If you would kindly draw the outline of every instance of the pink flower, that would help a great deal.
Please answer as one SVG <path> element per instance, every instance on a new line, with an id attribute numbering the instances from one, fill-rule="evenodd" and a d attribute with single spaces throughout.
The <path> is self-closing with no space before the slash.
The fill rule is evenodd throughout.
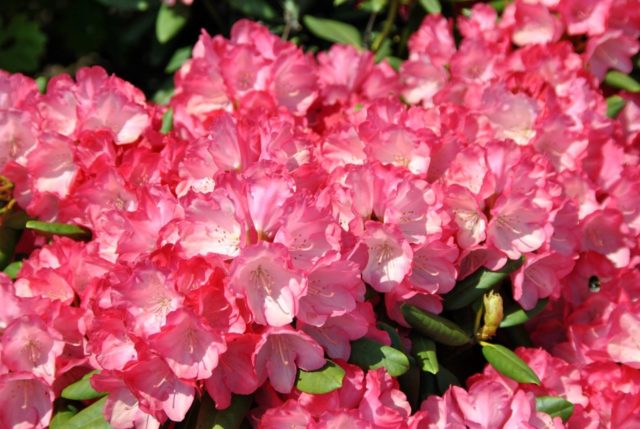
<path id="1" fill-rule="evenodd" d="M 637 39 L 626 35 L 622 31 L 610 30 L 603 34 L 589 39 L 585 53 L 585 55 L 590 72 L 600 81 L 604 80 L 605 75 L 609 69 L 617 70 L 627 74 L 631 72 L 633 68 L 631 57 L 635 55 L 640 48 L 640 44 Z"/>
<path id="2" fill-rule="evenodd" d="M 189 311 L 178 309 L 168 315 L 166 323 L 162 330 L 149 338 L 149 344 L 164 359 L 175 374 L 182 379 L 205 379 L 210 377 L 214 369 L 218 364 L 219 355 L 226 350 L 226 345 L 222 336 Z"/>
<path id="3" fill-rule="evenodd" d="M 356 264 L 348 261 L 340 260 L 333 262 L 327 261 L 316 266 L 308 275 L 308 281 L 307 294 L 300 299 L 300 307 L 298 317 L 306 323 L 316 326 L 322 326 L 329 317 L 339 316 L 354 310 L 357 302 L 364 300 L 365 286 L 360 278 L 360 274 Z"/>
<path id="4" fill-rule="evenodd" d="M 262 334 L 262 338 L 256 346 L 255 357 L 255 367 L 260 379 L 268 377 L 273 388 L 280 393 L 289 393 L 293 387 L 295 380 L 297 368 L 309 371 L 318 369 L 325 364 L 323 349 L 309 336 L 288 326 L 276 328 L 270 327 Z"/>
<path id="5" fill-rule="evenodd" d="M 271 408 L 269 409 L 261 416 L 258 428 L 263 429 L 278 429 L 286 426 L 287 428 L 296 429 L 306 429 L 312 427 L 313 419 L 309 412 L 302 407 L 296 400 L 290 399 L 280 406 Z"/>
<path id="6" fill-rule="evenodd" d="M 411 55 L 410 59 L 414 59 L 420 54 L 424 54 L 429 58 L 429 62 L 437 66 L 443 66 L 449 63 L 450 58 L 456 51 L 455 44 L 452 33 L 451 23 L 440 15 L 427 15 L 421 24 L 417 32 L 412 35 L 408 44 Z"/>
<path id="7" fill-rule="evenodd" d="M 141 429 L 156 429 L 160 427 L 160 422 L 153 416 L 141 410 L 139 401 L 127 386 L 119 373 L 104 371 L 91 377 L 91 383 L 94 389 L 101 392 L 109 392 L 103 410 L 104 416 L 111 426 L 117 429 L 128 429 L 134 426 Z"/>
<path id="8" fill-rule="evenodd" d="M 193 402 L 195 393 L 194 387 L 179 380 L 160 357 L 152 357 L 146 360 L 141 360 L 127 367 L 123 375 L 125 383 L 143 406 L 143 410 L 156 417 L 157 420 L 164 421 L 164 415 L 174 421 L 182 421 Z"/>
<path id="9" fill-rule="evenodd" d="M 213 371 L 213 375 L 205 383 L 207 391 L 214 400 L 217 409 L 226 409 L 231 403 L 231 393 L 246 395 L 253 393 L 265 379 L 259 379 L 256 370 L 254 357 L 257 345 L 260 340 L 260 336 L 252 333 L 244 333 L 246 334 L 227 337 L 227 350 L 220 355 L 219 364 Z"/>
<path id="10" fill-rule="evenodd" d="M 581 34 L 587 34 L 591 36 L 597 35 L 603 33 L 607 27 L 606 23 L 612 2 L 612 0 L 595 1 L 587 0 L 563 0 L 558 3 L 558 9 L 566 23 L 567 27 L 567 31 L 570 35 Z"/>
<path id="11" fill-rule="evenodd" d="M 545 229 L 548 216 L 545 210 L 533 204 L 528 198 L 515 196 L 502 196 L 491 210 L 492 217 L 488 226 L 488 241 L 505 254 L 511 259 L 518 259 L 522 253 L 531 252 L 541 247 L 545 241 L 547 236 Z"/>
<path id="12" fill-rule="evenodd" d="M 414 250 L 412 265 L 412 270 L 409 280 L 412 286 L 430 293 L 436 293 L 443 294 L 449 292 L 454 286 L 456 281 L 457 273 L 454 263 L 457 259 L 459 253 L 457 248 L 450 243 L 446 244 L 439 241 L 435 241 L 424 245 Z"/>
<path id="13" fill-rule="evenodd" d="M 9 324 L 2 334 L 2 361 L 7 368 L 14 372 L 30 372 L 48 382 L 52 383 L 56 375 L 56 360 L 63 352 L 64 342 L 59 338 L 59 334 L 49 327 L 38 317 L 25 315 Z"/>
<path id="14" fill-rule="evenodd" d="M 413 256 L 413 252 L 409 244 L 395 227 L 381 224 L 377 222 L 370 221 L 365 224 L 366 231 L 361 239 L 362 245 L 366 246 L 367 255 L 366 265 L 362 271 L 362 279 L 379 292 L 388 292 L 400 283 L 410 271 Z"/>
<path id="15" fill-rule="evenodd" d="M 359 407 L 360 412 L 363 418 L 371 423 L 377 428 L 387 428 L 392 429 L 404 427 L 404 423 L 411 413 L 411 408 L 404 393 L 398 389 L 397 381 L 386 373 L 385 369 L 381 368 L 374 370 L 370 370 L 366 376 L 366 389 L 362 400 Z"/>
<path id="16" fill-rule="evenodd" d="M 552 15 L 550 11 L 542 4 L 532 4 L 524 2 L 515 2 L 515 26 L 512 37 L 515 44 L 522 46 L 529 44 L 541 44 L 555 42 L 559 39 L 562 34 L 562 25 L 560 21 Z"/>
<path id="17" fill-rule="evenodd" d="M 307 278 L 291 267 L 291 261 L 287 250 L 283 245 L 261 242 L 255 245 L 245 248 L 237 258 L 232 262 L 228 281 L 229 287 L 241 296 L 245 298 L 256 322 L 264 325 L 277 326 L 284 326 L 290 323 L 298 312 L 299 299 L 307 293 Z"/>
<path id="18" fill-rule="evenodd" d="M 552 253 L 548 254 L 541 253 L 526 259 L 524 265 L 512 276 L 513 286 L 513 294 L 514 298 L 524 309 L 529 310 L 533 308 L 539 299 L 545 298 L 551 296 L 555 298 L 559 297 L 562 287 L 560 280 L 565 277 L 573 270 L 574 262 L 572 258 L 559 254 Z"/>
<path id="19" fill-rule="evenodd" d="M 48 427 L 52 416 L 54 395 L 49 386 L 31 374 L 23 372 L 16 372 L 0 375 L 0 426 L 4 428 L 21 429 L 43 429 Z"/>

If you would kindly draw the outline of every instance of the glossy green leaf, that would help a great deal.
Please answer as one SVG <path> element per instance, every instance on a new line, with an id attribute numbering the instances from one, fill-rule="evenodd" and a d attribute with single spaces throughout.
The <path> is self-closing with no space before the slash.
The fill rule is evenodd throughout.
<path id="1" fill-rule="evenodd" d="M 441 367 L 439 372 L 435 376 L 436 381 L 440 396 L 443 395 L 449 388 L 449 387 L 453 385 L 460 386 L 461 384 L 458 378 L 448 369 L 444 367 Z"/>
<path id="2" fill-rule="evenodd" d="M 344 369 L 330 360 L 327 360 L 327 363 L 320 369 L 313 371 L 298 370 L 296 382 L 296 388 L 303 392 L 314 394 L 323 394 L 331 392 L 340 388 L 342 384 L 345 373 Z"/>
<path id="3" fill-rule="evenodd" d="M 328 41 L 353 45 L 357 47 L 362 47 L 362 40 L 359 30 L 355 27 L 342 22 L 305 15 L 304 18 L 304 24 L 314 35 Z"/>
<path id="4" fill-rule="evenodd" d="M 223 410 L 218 410 L 215 414 L 213 421 L 212 429 L 239 429 L 252 404 L 253 400 L 251 396 L 245 395 L 234 395 L 230 406 Z"/>
<path id="5" fill-rule="evenodd" d="M 245 15 L 255 18 L 268 21 L 273 20 L 279 16 L 272 6 L 265 0 L 228 0 L 231 7 Z"/>
<path id="6" fill-rule="evenodd" d="M 612 87 L 617 88 L 631 92 L 640 92 L 640 84 L 634 79 L 630 76 L 624 73 L 614 70 L 608 72 L 605 78 L 604 82 L 608 85 Z"/>
<path id="7" fill-rule="evenodd" d="M 502 328 L 506 328 L 525 323 L 526 322 L 540 313 L 544 309 L 547 304 L 548 300 L 547 299 L 539 300 L 534 308 L 530 310 L 526 310 L 522 309 L 519 305 L 515 304 L 513 308 L 509 308 L 505 309 L 505 315 L 502 321 L 499 326 Z"/>
<path id="8" fill-rule="evenodd" d="M 379 321 L 376 325 L 379 329 L 383 330 L 388 333 L 390 338 L 392 347 L 405 353 L 407 352 L 398 333 L 397 329 L 390 325 L 384 322 Z"/>
<path id="9" fill-rule="evenodd" d="M 68 421 L 78 413 L 77 409 L 71 405 L 67 405 L 64 409 L 61 409 L 56 412 L 55 413 L 49 425 L 49 429 L 66 429 Z"/>
<path id="10" fill-rule="evenodd" d="M 464 330 L 454 323 L 444 318 L 424 311 L 411 305 L 402 305 L 402 312 L 405 319 L 414 329 L 434 340 L 440 343 L 451 346 L 460 346 L 468 343 L 471 339 Z"/>
<path id="11" fill-rule="evenodd" d="M 51 223 L 34 220 L 30 220 L 26 222 L 25 228 L 46 234 L 63 236 L 79 240 L 89 240 L 91 237 L 91 232 L 83 227 L 77 225 L 57 223 Z"/>
<path id="12" fill-rule="evenodd" d="M 173 112 L 174 114 L 173 108 L 169 108 L 163 115 L 162 120 L 162 125 L 160 131 L 163 134 L 168 134 L 173 128 Z"/>
<path id="13" fill-rule="evenodd" d="M 32 72 L 38 69 L 40 59 L 45 52 L 45 47 L 47 39 L 47 35 L 41 31 L 39 24 L 35 21 L 31 20 L 24 15 L 20 14 L 11 18 L 7 25 L 3 26 L 0 21 L 0 68 L 10 72 Z"/>
<path id="14" fill-rule="evenodd" d="M 536 407 L 537 411 L 546 413 L 553 417 L 560 417 L 565 423 L 570 418 L 574 410 L 574 406 L 572 403 L 561 397 L 548 396 L 536 397 Z"/>
<path id="15" fill-rule="evenodd" d="M 409 369 L 410 363 L 408 357 L 400 351 L 394 348 L 383 345 L 375 341 L 364 338 L 351 343 L 351 352 L 350 361 L 364 369 L 375 369 L 384 367 L 390 375 L 396 377 L 402 375 Z"/>
<path id="16" fill-rule="evenodd" d="M 445 296 L 444 308 L 448 310 L 454 310 L 462 308 L 479 298 L 502 282 L 508 275 L 519 268 L 524 263 L 524 257 L 517 260 L 509 260 L 499 271 L 491 271 L 484 268 L 479 269 L 475 273 L 456 283 L 454 289 Z"/>
<path id="17" fill-rule="evenodd" d="M 420 0 L 420 3 L 422 6 L 428 13 L 433 14 L 440 14 L 442 10 L 441 4 L 440 4 L 439 0 Z"/>
<path id="18" fill-rule="evenodd" d="M 15 261 L 6 266 L 3 271 L 7 276 L 14 280 L 16 279 L 22 267 L 23 263 L 22 261 Z"/>
<path id="19" fill-rule="evenodd" d="M 96 0 L 105 6 L 115 9 L 123 11 L 146 11 L 149 7 L 149 2 L 146 0 Z"/>
<path id="20" fill-rule="evenodd" d="M 61 397 L 72 400 L 89 400 L 98 398 L 103 396 L 107 393 L 98 392 L 91 386 L 90 379 L 97 371 L 94 370 L 90 372 L 77 381 L 69 385 L 62 390 Z"/>
<path id="21" fill-rule="evenodd" d="M 175 51 L 165 67 L 165 72 L 171 74 L 178 70 L 191 56 L 192 50 L 192 46 L 187 46 L 178 49 Z"/>
<path id="22" fill-rule="evenodd" d="M 378 13 L 382 12 L 385 8 L 387 6 L 388 0 L 367 0 L 358 4 L 358 8 L 365 11 L 369 12 Z"/>
<path id="23" fill-rule="evenodd" d="M 493 344 L 481 341 L 482 352 L 487 361 L 500 373 L 512 379 L 521 383 L 540 384 L 540 380 L 530 367 L 511 350 L 503 346 L 497 344 Z"/>
<path id="24" fill-rule="evenodd" d="M 0 227 L 0 269 L 4 270 L 10 263 L 13 257 L 15 248 L 19 234 L 19 232 L 11 228 L 5 227 Z"/>
<path id="25" fill-rule="evenodd" d="M 420 336 L 416 336 L 412 338 L 412 348 L 413 354 L 417 357 L 421 370 L 433 374 L 437 374 L 439 371 L 439 365 L 436 352 L 436 345 L 434 341 Z"/>
<path id="26" fill-rule="evenodd" d="M 103 398 L 95 402 L 88 407 L 82 410 L 66 422 L 65 429 L 111 429 L 111 426 L 104 420 L 103 410 L 107 397 L 103 397 Z"/>
<path id="27" fill-rule="evenodd" d="M 156 37 L 159 42 L 163 44 L 166 43 L 174 37 L 184 26 L 187 22 L 190 10 L 191 9 L 181 4 L 177 4 L 171 7 L 163 3 L 160 8 L 156 20 Z"/>
<path id="28" fill-rule="evenodd" d="M 39 91 L 41 94 L 45 94 L 48 83 L 48 78 L 45 76 L 38 76 L 35 80 L 37 86 Z"/>
<path id="29" fill-rule="evenodd" d="M 625 107 L 626 103 L 625 99 L 617 95 L 613 95 L 606 99 L 607 107 L 607 116 L 610 118 L 616 118 L 621 111 Z"/>

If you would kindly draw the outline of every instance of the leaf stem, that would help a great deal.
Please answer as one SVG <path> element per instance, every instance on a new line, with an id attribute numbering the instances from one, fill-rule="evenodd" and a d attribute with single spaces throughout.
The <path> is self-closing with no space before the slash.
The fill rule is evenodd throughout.
<path id="1" fill-rule="evenodd" d="M 392 0 L 390 7 L 389 7 L 386 19 L 384 23 L 382 31 L 377 35 L 373 43 L 371 48 L 375 53 L 380 48 L 383 42 L 389 35 L 393 27 L 400 4 L 400 0 Z"/>

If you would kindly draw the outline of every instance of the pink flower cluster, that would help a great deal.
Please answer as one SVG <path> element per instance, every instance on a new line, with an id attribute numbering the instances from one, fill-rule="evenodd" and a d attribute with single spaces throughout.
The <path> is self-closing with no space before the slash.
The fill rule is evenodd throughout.
<path id="1" fill-rule="evenodd" d="M 640 252 L 640 98 L 629 95 L 619 119 L 609 119 L 599 83 L 607 69 L 631 71 L 630 57 L 639 50 L 640 10 L 636 0 L 515 1 L 499 20 L 493 8 L 480 4 L 456 23 L 463 40 L 456 44 L 449 20 L 429 15 L 409 42 L 410 56 L 397 72 L 385 62 L 375 64 L 372 53 L 339 44 L 313 57 L 249 20 L 235 23 L 229 40 L 202 34 L 189 61 L 175 75 L 174 128 L 167 135 L 159 132 L 165 108 L 148 103 L 140 90 L 97 67 L 53 78 L 42 95 L 30 78 L 0 72 L 0 173 L 15 183 L 13 198 L 35 219 L 82 225 L 93 232 L 90 242 L 55 237 L 50 243 L 25 229 L 18 247 L 29 254 L 15 282 L 0 273 L 0 428 L 46 428 L 62 388 L 94 369 L 93 388 L 108 393 L 104 413 L 113 428 L 158 428 L 165 420 L 182 421 L 196 397 L 207 391 L 219 409 L 228 407 L 234 394 L 257 394 L 251 417 L 255 427 L 366 428 L 630 428 L 640 426 Z M 536 344 L 545 348 L 518 350 L 543 382 L 541 386 L 520 385 L 489 368 L 468 380 L 468 388 L 452 387 L 443 397 L 431 396 L 413 411 L 396 380 L 381 369 L 366 372 L 349 363 L 351 341 L 366 337 L 390 345 L 389 335 L 377 327 L 376 299 L 391 321 L 408 328 L 399 307 L 406 302 L 432 313 L 442 312 L 442 296 L 480 267 L 495 269 L 524 255 L 526 263 L 511 276 L 513 298 L 526 310 L 549 297 L 549 308 L 529 326 Z M 330 357 L 347 372 L 341 389 L 322 395 L 302 393 L 294 387 L 297 370 L 319 370 Z M 563 396 L 576 406 L 568 423 L 536 410 L 535 396 Z M 589 37 L 581 54 L 570 41 L 581 34 Z M 600 281 L 600 292 L 588 288 L 593 277 Z M 364 299 L 367 285 L 376 297 Z"/>

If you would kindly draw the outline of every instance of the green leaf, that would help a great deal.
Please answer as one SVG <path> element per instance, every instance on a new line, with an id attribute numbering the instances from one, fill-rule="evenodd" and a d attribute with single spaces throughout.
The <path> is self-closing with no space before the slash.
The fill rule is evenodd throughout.
<path id="1" fill-rule="evenodd" d="M 500 324 L 500 328 L 506 328 L 525 323 L 526 322 L 540 313 L 544 309 L 547 304 L 548 300 L 547 299 L 539 300 L 534 308 L 526 311 L 517 305 L 513 306 L 516 307 L 511 309 L 506 309 L 504 318 Z"/>
<path id="2" fill-rule="evenodd" d="M 510 1 L 511 0 L 495 0 L 489 2 L 489 5 L 494 8 L 497 12 L 502 12 Z"/>
<path id="3" fill-rule="evenodd" d="M 412 350 L 421 366 L 422 371 L 433 374 L 437 374 L 439 371 L 439 365 L 436 352 L 436 344 L 432 340 L 418 336 L 412 337 Z"/>
<path id="4" fill-rule="evenodd" d="M 574 410 L 574 406 L 572 403 L 561 397 L 547 396 L 536 397 L 536 407 L 537 411 L 546 413 L 553 417 L 560 417 L 565 423 L 570 418 Z"/>
<path id="5" fill-rule="evenodd" d="M 111 427 L 105 420 L 103 414 L 103 410 L 107 397 L 103 397 L 103 398 L 95 402 L 88 407 L 82 410 L 66 422 L 65 429 L 111 429 Z"/>
<path id="6" fill-rule="evenodd" d="M 11 228 L 5 227 L 0 227 L 0 269 L 5 269 L 10 263 L 13 257 L 16 243 L 17 243 L 19 232 Z"/>
<path id="7" fill-rule="evenodd" d="M 349 0 L 334 0 L 334 6 L 336 6 L 336 7 L 341 5 L 347 2 Z"/>
<path id="8" fill-rule="evenodd" d="M 174 37 L 183 28 L 187 21 L 190 10 L 191 9 L 181 4 L 176 4 L 175 6 L 171 7 L 165 4 L 162 4 L 159 10 L 156 20 L 156 37 L 159 42 L 163 44 L 166 43 Z"/>
<path id="9" fill-rule="evenodd" d="M 376 324 L 379 329 L 383 330 L 388 333 L 390 338 L 392 347 L 405 353 L 407 352 L 397 331 L 394 327 L 384 322 L 380 321 Z"/>
<path id="10" fill-rule="evenodd" d="M 428 13 L 433 14 L 440 14 L 442 10 L 441 4 L 440 4 L 439 0 L 420 0 L 420 3 L 422 6 Z"/>
<path id="11" fill-rule="evenodd" d="M 443 395 L 449 388 L 449 387 L 453 385 L 460 386 L 461 384 L 458 378 L 450 370 L 446 368 L 441 366 L 439 372 L 435 376 L 440 395 Z"/>
<path id="12" fill-rule="evenodd" d="M 625 107 L 626 103 L 625 99 L 617 95 L 613 95 L 606 99 L 607 107 L 607 116 L 610 118 L 616 118 L 623 108 Z"/>
<path id="13" fill-rule="evenodd" d="M 402 375 L 408 370 L 410 365 L 408 357 L 403 353 L 396 349 L 365 338 L 361 339 L 351 343 L 351 352 L 350 361 L 364 369 L 375 369 L 384 367 L 390 375 L 396 377 Z"/>
<path id="14" fill-rule="evenodd" d="M 331 392 L 340 388 L 342 384 L 345 373 L 344 369 L 330 360 L 327 360 L 327 362 L 320 370 L 310 371 L 299 370 L 297 375 L 296 384 L 296 388 L 303 392 L 314 394 L 323 394 Z"/>
<path id="15" fill-rule="evenodd" d="M 178 70 L 191 56 L 192 49 L 191 46 L 187 46 L 178 49 L 175 51 L 167 64 L 165 68 L 165 72 L 171 74 Z"/>
<path id="16" fill-rule="evenodd" d="M 174 89 L 172 85 L 167 87 L 163 87 L 159 89 L 153 94 L 152 99 L 156 104 L 164 105 L 168 104 L 174 93 Z"/>
<path id="17" fill-rule="evenodd" d="M 30 220 L 26 222 L 25 228 L 49 235 L 56 235 L 63 236 L 79 240 L 91 240 L 91 232 L 83 227 L 77 225 L 57 223 L 51 223 L 34 220 Z"/>
<path id="18" fill-rule="evenodd" d="M 45 94 L 48 82 L 48 78 L 45 76 L 38 76 L 35 80 L 37 86 L 39 91 L 41 94 Z"/>
<path id="19" fill-rule="evenodd" d="M 306 14 L 303 19 L 306 27 L 316 36 L 328 41 L 353 45 L 360 48 L 362 45 L 362 41 L 360 33 L 357 28 L 348 24 L 338 21 L 314 17 Z"/>
<path id="20" fill-rule="evenodd" d="M 6 267 L 3 271 L 7 276 L 14 280 L 16 279 L 22 267 L 23 263 L 22 261 L 15 261 L 6 266 Z"/>
<path id="21" fill-rule="evenodd" d="M 12 72 L 33 72 L 38 69 L 41 57 L 44 55 L 47 38 L 46 34 L 42 32 L 37 22 L 30 20 L 24 15 L 20 14 L 13 17 L 6 27 L 0 27 L 0 68 Z"/>
<path id="22" fill-rule="evenodd" d="M 368 0 L 358 4 L 358 8 L 365 11 L 369 12 L 378 13 L 382 11 L 387 5 L 388 1 L 386 0 Z"/>
<path id="23" fill-rule="evenodd" d="M 173 129 L 173 112 L 174 114 L 173 108 L 169 108 L 163 115 L 162 120 L 162 125 L 160 131 L 161 133 L 166 135 L 167 134 Z"/>
<path id="24" fill-rule="evenodd" d="M 451 346 L 460 346 L 469 343 L 470 338 L 464 330 L 454 323 L 442 317 L 423 311 L 416 307 L 406 304 L 402 306 L 402 312 L 405 319 L 414 329 L 440 343 Z"/>
<path id="25" fill-rule="evenodd" d="M 238 429 L 242 423 L 253 401 L 252 396 L 238 395 L 234 395 L 230 406 L 226 409 L 217 411 L 214 416 L 212 429 Z"/>
<path id="26" fill-rule="evenodd" d="M 67 427 L 67 424 L 70 419 L 75 416 L 78 412 L 76 408 L 69 404 L 65 409 L 62 409 L 56 412 L 51 421 L 49 428 L 52 429 L 63 429 Z"/>
<path id="27" fill-rule="evenodd" d="M 622 89 L 633 93 L 640 92 L 640 84 L 634 79 L 628 75 L 618 71 L 613 70 L 608 72 L 605 78 L 604 82 L 608 85 L 612 87 Z"/>
<path id="28" fill-rule="evenodd" d="M 487 361 L 500 373 L 512 379 L 521 383 L 540 384 L 540 380 L 530 367 L 512 351 L 505 347 L 497 344 L 493 344 L 481 341 L 482 352 Z"/>
<path id="29" fill-rule="evenodd" d="M 490 271 L 483 267 L 461 281 L 457 282 L 453 290 L 446 295 L 444 305 L 445 309 L 450 310 L 454 310 L 462 308 L 474 301 L 499 284 L 512 272 L 518 269 L 524 263 L 524 256 L 517 260 L 509 260 L 499 271 Z"/>
<path id="30" fill-rule="evenodd" d="M 79 380 L 69 385 L 62 390 L 61 397 L 72 400 L 89 400 L 99 398 L 106 395 L 106 393 L 99 392 L 94 389 L 90 382 L 90 378 L 98 372 L 95 370 L 86 374 Z"/>
<path id="31" fill-rule="evenodd" d="M 228 0 L 231 7 L 245 15 L 263 20 L 270 21 L 279 17 L 278 14 L 266 0 Z"/>
<path id="32" fill-rule="evenodd" d="M 144 11 L 148 9 L 149 5 L 148 1 L 144 0 L 96 0 L 100 3 L 107 7 L 123 11 Z"/>

